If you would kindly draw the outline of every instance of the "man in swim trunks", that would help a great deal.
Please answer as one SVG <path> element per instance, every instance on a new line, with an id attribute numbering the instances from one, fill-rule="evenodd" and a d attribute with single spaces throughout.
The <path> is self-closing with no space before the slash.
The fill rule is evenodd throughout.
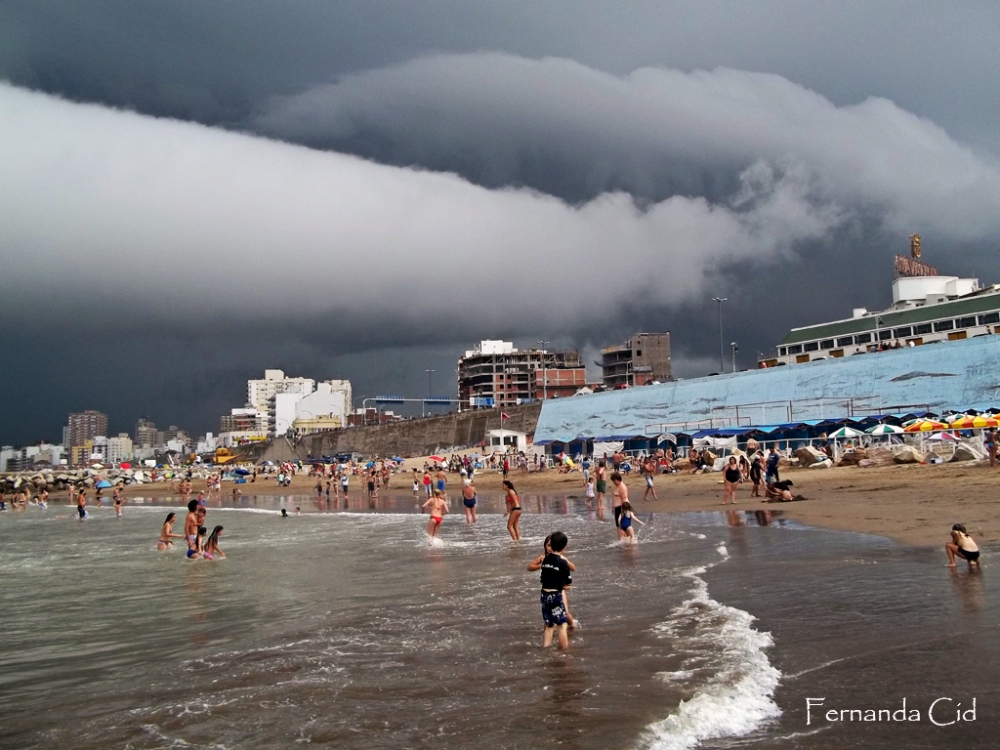
<path id="1" fill-rule="evenodd" d="M 190 549 L 196 549 L 197 543 L 197 536 L 199 524 L 197 513 L 198 509 L 198 504 L 197 500 L 192 500 L 187 503 L 188 511 L 184 526 L 184 537 L 187 542 L 190 556 Z"/>
<path id="2" fill-rule="evenodd" d="M 465 513 L 467 524 L 472 524 L 477 522 L 476 508 L 477 502 L 476 489 L 470 480 L 466 480 L 466 483 L 462 490 Z"/>
<path id="3" fill-rule="evenodd" d="M 85 489 L 81 488 L 76 496 L 78 516 L 81 521 L 87 517 L 86 504 L 86 494 Z"/>
<path id="4" fill-rule="evenodd" d="M 657 496 L 655 492 L 654 483 L 654 479 L 656 468 L 656 462 L 649 456 L 642 466 L 642 472 L 645 478 L 646 488 L 643 498 L 644 502 L 652 492 L 653 500 L 658 500 Z"/>
<path id="5" fill-rule="evenodd" d="M 442 494 L 445 490 L 446 486 L 447 475 L 445 471 L 443 466 L 438 466 L 436 474 L 437 488 Z"/>
<path id="6" fill-rule="evenodd" d="M 440 528 L 444 515 L 448 513 L 449 509 L 443 491 L 435 489 L 432 497 L 423 504 L 422 509 L 429 509 L 431 517 L 428 523 L 427 532 L 430 537 L 436 537 Z"/>
<path id="7" fill-rule="evenodd" d="M 620 528 L 621 509 L 622 503 L 628 501 L 628 490 L 619 472 L 613 472 L 611 475 L 611 480 L 614 487 L 612 494 L 612 505 L 616 527 L 618 532 L 618 539 L 622 539 L 625 535 Z"/>

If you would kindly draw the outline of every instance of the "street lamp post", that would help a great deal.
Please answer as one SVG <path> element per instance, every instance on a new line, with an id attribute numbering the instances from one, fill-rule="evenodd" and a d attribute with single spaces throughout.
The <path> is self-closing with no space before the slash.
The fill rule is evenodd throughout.
<path id="1" fill-rule="evenodd" d="M 541 358 L 543 382 L 543 401 L 547 399 L 547 372 L 545 360 L 545 347 L 551 343 L 550 341 L 545 341 L 541 340 L 537 342 L 542 353 Z"/>
<path id="2" fill-rule="evenodd" d="M 713 301 L 718 303 L 719 309 L 719 320 L 720 342 L 720 373 L 724 372 L 724 342 L 723 331 L 722 308 L 722 303 L 728 301 L 728 298 L 714 297 Z"/>
<path id="3" fill-rule="evenodd" d="M 428 375 L 429 388 L 428 393 L 428 398 L 432 398 L 432 381 L 433 373 L 437 371 L 434 369 L 425 369 L 425 371 Z M 422 411 L 422 416 L 426 416 L 426 402 Z"/>
<path id="4" fill-rule="evenodd" d="M 731 342 L 732 356 L 732 372 L 735 373 L 736 371 L 736 354 L 738 350 L 737 342 Z"/>

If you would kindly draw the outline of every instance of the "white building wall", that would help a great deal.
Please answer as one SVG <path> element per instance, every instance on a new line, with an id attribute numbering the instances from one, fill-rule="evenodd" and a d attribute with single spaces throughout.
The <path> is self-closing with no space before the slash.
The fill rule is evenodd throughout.
<path id="1" fill-rule="evenodd" d="M 119 463 L 130 458 L 133 453 L 133 442 L 128 435 L 118 435 L 120 436 L 108 439 L 108 461 L 114 463 Z"/>
<path id="2" fill-rule="evenodd" d="M 296 405 L 303 398 L 303 394 L 291 392 L 293 393 L 279 393 L 275 395 L 274 400 L 273 428 L 271 432 L 275 435 L 284 435 L 291 426 L 297 415 Z"/>
<path id="3" fill-rule="evenodd" d="M 297 418 L 314 419 L 325 416 L 340 416 L 343 420 L 350 411 L 350 381 L 333 381 L 340 383 L 347 383 L 347 389 L 336 389 L 328 382 L 322 382 L 316 385 L 316 391 L 303 397 L 296 402 L 293 420 Z"/>

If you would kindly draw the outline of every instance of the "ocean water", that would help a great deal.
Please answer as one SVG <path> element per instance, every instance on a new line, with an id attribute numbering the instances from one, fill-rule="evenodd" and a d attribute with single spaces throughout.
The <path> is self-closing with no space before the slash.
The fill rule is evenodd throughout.
<path id="1" fill-rule="evenodd" d="M 106 507 L 79 523 L 64 505 L 0 515 L 0 746 L 24 748 L 286 748 L 306 743 L 342 748 L 490 748 L 891 747 L 990 746 L 996 729 L 996 591 L 986 566 L 980 575 L 944 571 L 942 558 L 870 536 L 811 530 L 768 513 L 645 515 L 638 546 L 617 545 L 613 527 L 576 500 L 525 496 L 521 543 L 507 538 L 499 498 L 484 498 L 478 526 L 467 529 L 459 509 L 445 519 L 439 543 L 430 544 L 412 498 L 400 495 L 376 501 L 353 500 L 348 511 L 305 497 L 252 497 L 210 504 L 208 527 L 222 523 L 226 561 L 187 561 L 181 551 L 157 552 L 154 545 L 168 505 L 181 507 L 169 498 L 131 500 L 121 521 Z M 566 653 L 542 650 L 537 574 L 524 570 L 554 529 L 569 534 L 568 556 L 578 567 L 569 603 L 580 624 Z M 869 724 L 806 722 L 805 697 L 826 698 L 825 708 L 896 708 L 903 697 L 922 710 L 937 695 L 977 701 L 977 720 L 939 728 L 929 723 Z M 277 509 L 299 507 L 304 514 L 282 519 Z"/>

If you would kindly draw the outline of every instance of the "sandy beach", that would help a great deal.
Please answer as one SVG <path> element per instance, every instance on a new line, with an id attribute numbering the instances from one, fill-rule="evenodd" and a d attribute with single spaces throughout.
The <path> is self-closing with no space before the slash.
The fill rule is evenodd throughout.
<path id="1" fill-rule="evenodd" d="M 997 480 L 1000 468 L 992 469 L 985 463 L 970 464 L 906 465 L 873 468 L 839 467 L 826 470 L 782 469 L 782 477 L 793 481 L 796 493 L 805 496 L 804 502 L 766 503 L 750 496 L 750 485 L 741 485 L 738 508 L 780 510 L 787 516 L 816 527 L 878 534 L 912 546 L 943 545 L 952 523 L 963 523 L 980 543 L 1000 543 L 1000 515 L 995 513 Z M 643 501 L 644 481 L 633 473 L 626 481 L 631 498 L 638 511 L 659 513 L 722 510 L 722 479 L 720 474 L 658 476 L 655 484 L 658 500 Z M 584 497 L 581 473 L 560 474 L 551 470 L 525 474 L 512 471 L 510 477 L 520 493 Z M 313 494 L 316 480 L 301 474 L 293 479 L 291 488 L 279 488 L 271 477 L 259 476 L 257 482 L 241 486 L 245 495 Z M 408 459 L 404 473 L 394 474 L 388 494 L 404 494 L 411 490 L 409 468 L 423 466 L 423 459 Z M 501 475 L 494 471 L 481 471 L 474 479 L 480 494 L 501 493 Z M 128 487 L 127 496 L 170 494 L 169 482 Z M 460 481 L 457 475 L 449 475 L 449 491 L 456 496 Z M 351 483 L 352 494 L 365 492 L 360 478 L 354 477 Z M 204 483 L 195 481 L 195 493 L 204 488 Z M 224 483 L 224 493 L 231 492 L 233 485 Z"/>

